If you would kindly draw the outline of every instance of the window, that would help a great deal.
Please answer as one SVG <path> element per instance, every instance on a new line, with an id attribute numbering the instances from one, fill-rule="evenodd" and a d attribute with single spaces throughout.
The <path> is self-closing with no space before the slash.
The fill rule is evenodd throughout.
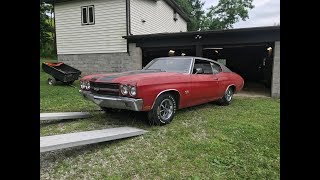
<path id="1" fill-rule="evenodd" d="M 216 74 L 220 73 L 222 70 L 220 66 L 221 65 L 219 65 L 215 63 L 211 62 L 212 70 L 213 68 L 213 73 Z"/>
<path id="2" fill-rule="evenodd" d="M 202 68 L 203 70 L 203 74 L 213 74 L 212 67 L 211 68 L 211 63 L 208 61 L 196 59 L 194 64 L 193 73 L 194 74 L 196 73 L 196 69 L 198 68 Z"/>
<path id="3" fill-rule="evenodd" d="M 81 19 L 82 25 L 91 25 L 95 24 L 94 9 L 94 5 L 89 5 L 91 6 L 82 6 L 81 9 L 81 17 L 82 17 Z"/>

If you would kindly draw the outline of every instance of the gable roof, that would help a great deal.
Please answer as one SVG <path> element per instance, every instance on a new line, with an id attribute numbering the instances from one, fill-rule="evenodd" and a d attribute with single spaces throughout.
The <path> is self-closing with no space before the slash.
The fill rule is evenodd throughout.
<path id="1" fill-rule="evenodd" d="M 188 22 L 190 22 L 190 20 L 188 16 L 182 9 L 175 1 L 176 0 L 164 0 L 171 8 L 179 14 L 182 18 Z M 51 3 L 56 3 L 66 1 L 72 1 L 70 0 L 40 0 L 40 2 Z M 156 1 L 158 0 L 154 0 L 152 1 Z"/>
<path id="2" fill-rule="evenodd" d="M 176 0 L 163 0 L 168 3 L 166 4 L 170 4 L 168 5 L 171 6 L 171 8 L 173 8 L 182 18 L 188 22 L 190 22 L 190 20 L 188 16 L 182 9 L 175 1 Z"/>

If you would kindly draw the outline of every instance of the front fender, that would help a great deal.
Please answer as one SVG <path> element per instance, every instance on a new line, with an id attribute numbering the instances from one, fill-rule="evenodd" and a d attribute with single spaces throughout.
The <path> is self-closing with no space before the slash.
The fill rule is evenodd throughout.
<path id="1" fill-rule="evenodd" d="M 169 91 L 175 91 L 179 93 L 180 97 L 180 102 L 177 103 L 181 105 L 181 101 L 185 98 L 181 96 L 181 93 L 182 87 L 180 88 L 173 88 L 173 86 L 171 85 L 149 85 L 151 86 L 146 86 L 140 89 L 142 90 L 137 93 L 139 93 L 138 98 L 144 99 L 143 100 L 143 105 L 142 110 L 144 111 L 148 111 L 152 109 L 155 102 L 157 98 L 158 97 L 162 94 Z"/>

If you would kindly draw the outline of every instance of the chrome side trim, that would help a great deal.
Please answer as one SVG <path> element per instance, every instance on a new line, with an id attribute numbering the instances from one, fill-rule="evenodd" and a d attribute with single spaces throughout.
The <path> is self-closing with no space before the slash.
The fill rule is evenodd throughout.
<path id="1" fill-rule="evenodd" d="M 180 92 L 176 89 L 168 89 L 164 90 L 159 93 L 158 94 L 154 100 L 153 105 L 152 103 L 151 109 L 153 109 L 154 104 L 157 98 L 163 93 L 169 91 L 175 91 L 179 93 L 180 99 L 181 97 L 181 96 Z M 179 103 L 180 105 L 180 102 Z M 177 108 L 178 110 L 178 107 Z"/>

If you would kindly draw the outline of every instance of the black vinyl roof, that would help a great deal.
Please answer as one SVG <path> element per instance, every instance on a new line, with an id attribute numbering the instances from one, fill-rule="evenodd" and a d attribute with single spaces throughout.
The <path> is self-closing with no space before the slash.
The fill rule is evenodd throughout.
<path id="1" fill-rule="evenodd" d="M 222 72 L 232 72 L 231 70 L 224 65 L 214 60 L 206 58 L 194 56 L 172 56 L 168 57 L 159 57 L 155 59 L 186 59 L 190 58 L 195 59 L 204 60 L 213 62 L 217 64 L 221 67 Z"/>

